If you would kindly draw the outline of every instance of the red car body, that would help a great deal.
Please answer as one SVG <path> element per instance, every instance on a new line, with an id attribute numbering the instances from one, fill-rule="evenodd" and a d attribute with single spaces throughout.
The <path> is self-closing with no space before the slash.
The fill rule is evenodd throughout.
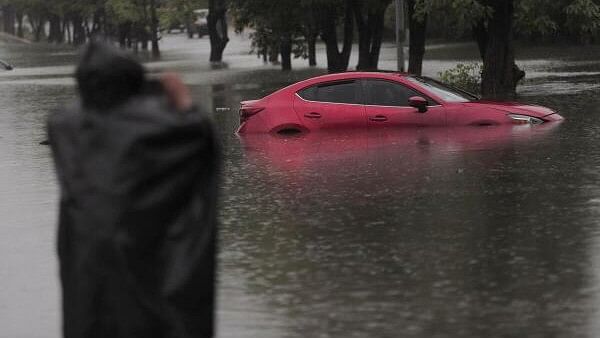
<path id="1" fill-rule="evenodd" d="M 350 72 L 320 76 L 299 82 L 277 91 L 259 100 L 241 102 L 240 112 L 240 127 L 237 133 L 271 133 L 304 132 L 328 129 L 357 129 L 439 126 L 474 126 L 513 124 L 536 124 L 564 120 L 561 116 L 549 108 L 512 102 L 501 102 L 481 101 L 471 94 L 430 79 L 399 73 L 367 72 Z"/>

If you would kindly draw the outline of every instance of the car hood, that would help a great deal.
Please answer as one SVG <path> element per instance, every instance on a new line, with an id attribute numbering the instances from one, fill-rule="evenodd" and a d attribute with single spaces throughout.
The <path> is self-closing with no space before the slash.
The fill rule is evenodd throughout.
<path id="1" fill-rule="evenodd" d="M 556 112 L 548 108 L 541 106 L 524 104 L 516 102 L 506 102 L 484 101 L 476 101 L 464 103 L 468 106 L 475 107 L 482 105 L 508 113 L 519 114 L 540 118 L 550 115 L 555 114 Z"/>

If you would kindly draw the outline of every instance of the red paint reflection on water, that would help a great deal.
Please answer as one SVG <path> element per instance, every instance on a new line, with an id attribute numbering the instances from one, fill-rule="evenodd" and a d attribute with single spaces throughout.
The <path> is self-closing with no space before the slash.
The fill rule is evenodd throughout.
<path id="1" fill-rule="evenodd" d="M 276 170 L 295 172 L 318 169 L 341 170 L 353 169 L 342 167 L 349 161 L 359 165 L 385 159 L 389 160 L 388 165 L 411 166 L 456 157 L 459 153 L 472 151 L 502 149 L 512 145 L 524 145 L 540 141 L 548 137 L 558 127 L 559 123 L 548 123 L 540 126 L 515 126 L 509 125 L 481 127 L 433 128 L 407 129 L 330 132 L 319 132 L 296 135 L 241 135 L 240 137 L 246 156 L 250 162 Z"/>

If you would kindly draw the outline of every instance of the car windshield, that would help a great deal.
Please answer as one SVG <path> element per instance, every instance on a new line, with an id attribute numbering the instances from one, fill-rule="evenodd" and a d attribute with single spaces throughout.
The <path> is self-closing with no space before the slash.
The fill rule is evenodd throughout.
<path id="1" fill-rule="evenodd" d="M 465 102 L 476 101 L 480 99 L 475 95 L 451 86 L 445 84 L 436 80 L 429 78 L 425 77 L 411 76 L 407 76 L 406 79 L 426 89 L 435 94 L 447 102 Z"/>

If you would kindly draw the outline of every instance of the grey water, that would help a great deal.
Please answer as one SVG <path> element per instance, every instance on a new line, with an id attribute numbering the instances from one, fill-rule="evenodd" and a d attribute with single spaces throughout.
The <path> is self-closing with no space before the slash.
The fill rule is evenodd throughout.
<path id="1" fill-rule="evenodd" d="M 324 133 L 290 137 L 236 137 L 238 101 L 262 96 L 282 86 L 324 71 L 306 67 L 303 60 L 294 60 L 295 71 L 288 75 L 250 55 L 247 37 L 235 36 L 225 55 L 227 64 L 218 68 L 207 64 L 208 40 L 189 41 L 182 36 L 166 36 L 161 61 L 146 63 L 152 73 L 171 68 L 182 73 L 197 102 L 213 116 L 223 144 L 225 162 L 221 197 L 219 273 L 217 323 L 219 337 L 595 337 L 600 335 L 600 90 L 600 63 L 593 54 L 565 52 L 566 47 L 522 49 L 519 61 L 531 77 L 520 89 L 522 101 L 546 105 L 559 111 L 567 120 L 556 126 L 465 129 L 448 128 L 344 133 Z M 75 90 L 71 75 L 77 51 L 66 47 L 18 44 L 0 40 L 0 58 L 17 66 L 15 72 L 0 72 L 0 337 L 60 337 L 60 300 L 55 249 L 57 191 L 49 149 L 38 143 L 45 139 L 44 124 L 48 113 L 74 98 Z M 424 66 L 430 76 L 458 62 L 468 62 L 477 56 L 471 45 L 432 47 Z M 393 46 L 385 46 L 382 57 L 383 67 L 394 65 Z M 326 65 L 322 52 L 318 63 Z"/>

